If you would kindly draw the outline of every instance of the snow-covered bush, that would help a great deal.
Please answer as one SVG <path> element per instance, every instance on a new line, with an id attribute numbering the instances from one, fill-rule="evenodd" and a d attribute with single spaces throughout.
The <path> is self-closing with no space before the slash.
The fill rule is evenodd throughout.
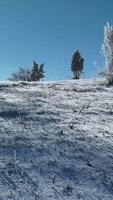
<path id="1" fill-rule="evenodd" d="M 17 72 L 12 73 L 11 78 L 10 76 L 9 80 L 14 81 L 31 81 L 31 71 L 28 69 L 27 69 L 20 67 Z"/>
<path id="2" fill-rule="evenodd" d="M 105 58 L 105 70 L 103 70 L 101 75 L 107 77 L 109 84 L 113 84 L 113 26 L 111 25 L 108 24 L 110 23 L 107 23 L 104 28 L 104 40 L 102 46 L 102 52 Z"/>
<path id="3" fill-rule="evenodd" d="M 11 78 L 10 76 L 9 80 L 14 81 L 30 81 L 28 82 L 33 81 L 41 81 L 39 80 L 45 77 L 44 72 L 45 74 L 44 68 L 44 64 L 40 64 L 40 65 L 34 61 L 33 60 L 33 64 L 32 69 L 24 68 L 20 67 L 17 72 L 12 73 Z"/>

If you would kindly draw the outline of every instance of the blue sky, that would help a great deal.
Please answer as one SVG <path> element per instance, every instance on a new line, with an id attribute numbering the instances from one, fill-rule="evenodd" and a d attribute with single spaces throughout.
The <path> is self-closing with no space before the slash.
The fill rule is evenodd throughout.
<path id="1" fill-rule="evenodd" d="M 35 60 L 40 63 L 45 63 L 46 76 L 45 80 L 51 80 L 66 79 L 71 78 L 71 73 L 70 68 L 71 58 L 74 50 L 79 49 L 82 55 L 85 59 L 85 63 L 84 67 L 85 77 L 90 77 L 94 75 L 95 70 L 94 61 L 96 61 L 99 66 L 104 66 L 104 61 L 103 57 L 100 53 L 100 50 L 103 38 L 103 32 L 104 26 L 107 21 L 111 24 L 113 24 L 113 0 L 45 0 L 0 0 L 0 80 L 4 80 L 8 78 L 12 72 L 16 71 L 20 67 L 32 67 L 32 61 Z"/>

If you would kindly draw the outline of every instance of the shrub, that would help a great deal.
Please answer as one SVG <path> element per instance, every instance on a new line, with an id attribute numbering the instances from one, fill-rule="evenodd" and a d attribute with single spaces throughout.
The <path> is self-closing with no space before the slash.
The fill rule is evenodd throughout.
<path id="1" fill-rule="evenodd" d="M 14 81 L 31 81 L 31 71 L 29 69 L 21 68 L 23 67 L 19 68 L 17 72 L 12 73 L 11 78 L 10 76 L 9 80 Z"/>

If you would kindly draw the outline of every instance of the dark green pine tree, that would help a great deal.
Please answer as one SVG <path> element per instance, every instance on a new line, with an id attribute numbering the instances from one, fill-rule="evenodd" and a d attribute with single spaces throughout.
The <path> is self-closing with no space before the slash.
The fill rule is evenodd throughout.
<path id="1" fill-rule="evenodd" d="M 73 79 L 79 79 L 81 75 L 83 72 L 84 58 L 82 58 L 80 52 L 77 50 L 76 50 L 73 55 L 72 57 L 71 66 L 71 70 L 73 74 Z"/>
<path id="2" fill-rule="evenodd" d="M 41 81 L 39 80 L 45 77 L 44 72 L 45 74 L 44 68 L 44 64 L 39 65 L 39 64 L 34 61 L 33 60 L 33 64 L 31 72 L 31 80 L 34 81 Z"/>
<path id="3" fill-rule="evenodd" d="M 39 78 L 41 79 L 45 77 L 44 72 L 45 74 L 44 68 L 44 64 L 41 64 L 39 67 Z"/>

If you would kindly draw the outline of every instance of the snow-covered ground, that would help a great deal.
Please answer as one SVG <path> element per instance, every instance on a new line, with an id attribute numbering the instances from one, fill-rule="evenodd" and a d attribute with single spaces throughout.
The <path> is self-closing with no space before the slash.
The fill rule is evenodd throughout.
<path id="1" fill-rule="evenodd" d="M 0 85 L 0 200 L 54 200 L 113 200 L 113 87 L 109 87 L 105 85 L 105 80 L 79 80 L 75 81 L 67 81 L 45 82 L 36 83 L 14 82 L 1 82 Z"/>

